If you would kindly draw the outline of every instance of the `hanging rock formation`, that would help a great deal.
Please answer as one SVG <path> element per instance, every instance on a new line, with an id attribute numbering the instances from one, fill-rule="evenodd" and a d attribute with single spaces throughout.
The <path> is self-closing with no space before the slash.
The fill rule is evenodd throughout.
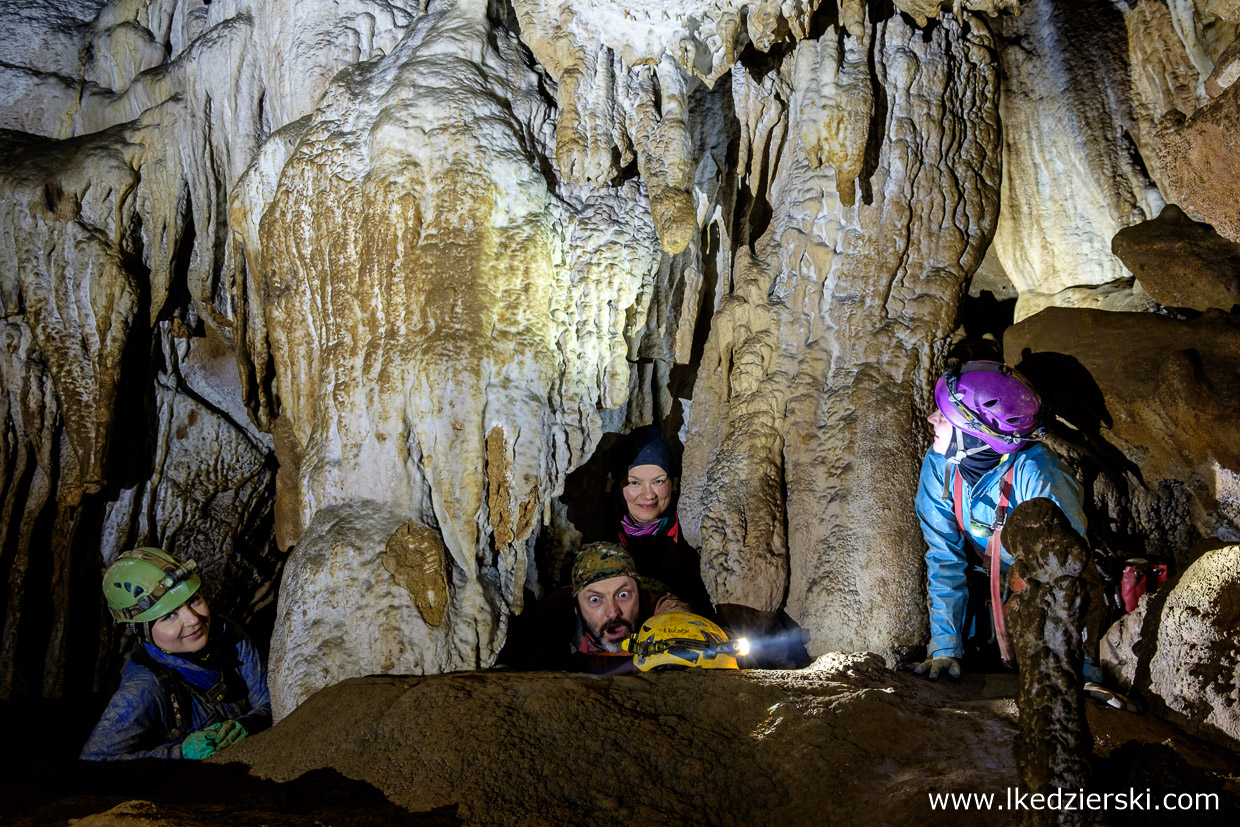
<path id="1" fill-rule="evenodd" d="M 1001 107 L 1004 140 L 1003 201 L 994 242 L 995 255 L 1020 294 L 1016 313 L 1018 320 L 1048 305 L 1074 302 L 1067 296 L 1054 296 L 1075 286 L 1108 284 L 1129 277 L 1110 251 L 1110 240 L 1118 229 L 1155 216 L 1163 200 L 1136 161 L 1131 136 L 1138 131 L 1126 59 L 1129 47 L 1123 14 L 1108 0 L 1068 3 L 1034 0 L 1018 16 L 1001 19 L 1001 62 L 1004 68 Z"/>
<path id="2" fill-rule="evenodd" d="M 393 43 L 410 16 L 390 4 L 362 3 L 308 16 L 297 2 L 265 3 L 257 16 L 247 2 L 85 2 L 8 4 L 0 17 L 0 83 L 7 92 L 0 113 L 4 142 L 2 219 L 3 295 L 11 358 L 3 362 L 5 449 L 3 566 L 10 586 L 2 600 L 5 632 L 0 650 L 0 695 L 78 693 L 111 681 L 116 659 L 105 645 L 98 670 L 82 655 L 69 665 L 69 648 L 98 637 L 103 615 L 80 607 L 99 606 L 98 580 L 103 567 L 123 549 L 147 543 L 199 561 L 213 605 L 246 619 L 272 603 L 281 560 L 271 544 L 274 457 L 271 438 L 251 423 L 239 385 L 233 343 L 234 297 L 227 259 L 228 196 L 274 119 L 301 117 L 335 71 Z M 323 49 L 324 40 L 353 45 Z"/>
<path id="3" fill-rule="evenodd" d="M 503 642 L 510 614 L 550 585 L 578 535 L 562 495 L 605 437 L 653 420 L 684 443 L 680 520 L 715 600 L 786 611 L 807 630 L 811 652 L 870 650 L 894 659 L 924 642 L 922 543 L 911 505 L 932 381 L 950 344 L 968 282 L 993 244 L 993 272 L 1015 285 L 1021 315 L 1051 304 L 1148 310 L 1153 304 L 1108 250 L 1115 232 L 1150 218 L 1170 199 L 1229 236 L 1226 191 L 1194 164 L 1235 162 L 1221 129 L 1235 113 L 1235 4 L 1019 0 L 635 0 L 336 0 L 19 0 L 0 10 L 0 162 L 5 356 L 0 362 L 3 624 L 0 695 L 102 688 L 116 661 L 96 591 L 99 572 L 123 548 L 145 542 L 201 559 L 213 600 L 248 621 L 281 594 L 270 669 L 280 715 L 323 685 L 368 672 L 432 672 L 489 666 Z M 1143 385 L 1153 364 L 1213 417 L 1230 416 L 1231 394 L 1211 359 L 1186 374 L 1153 349 L 1136 349 L 1143 372 L 1106 396 L 1136 411 L 1108 434 L 1133 461 L 1131 534 L 1147 527 L 1164 549 L 1230 530 L 1236 465 L 1228 451 L 1182 445 L 1164 431 L 1180 409 Z M 1190 322 L 1140 313 L 1139 325 L 1226 332 L 1218 314 Z M 70 649 L 101 641 L 98 664 L 69 668 Z M 1045 354 L 1058 334 L 1039 327 L 1019 347 Z"/>
<path id="4" fill-rule="evenodd" d="M 771 609 L 782 604 L 811 632 L 810 651 L 869 649 L 891 654 L 911 643 L 923 621 L 919 532 L 910 507 L 919 456 L 908 441 L 883 435 L 915 433 L 929 394 L 933 352 L 922 345 L 948 335 L 965 278 L 978 265 L 997 212 L 998 114 L 993 105 L 997 75 L 988 32 L 979 19 L 944 18 L 928 38 L 895 16 L 874 25 L 869 50 L 878 71 L 875 82 L 885 103 L 883 117 L 857 136 L 876 152 L 853 207 L 844 206 L 834 168 L 814 165 L 800 140 L 797 82 L 810 83 L 812 74 L 799 75 L 796 53 L 764 78 L 734 72 L 733 92 L 742 126 L 739 168 L 747 174 L 733 224 L 742 231 L 728 291 L 721 292 L 695 389 L 686 449 L 682 521 L 690 538 L 699 542 L 714 600 Z M 948 153 L 971 159 L 948 175 Z M 834 29 L 823 36 L 848 42 L 853 36 Z"/>

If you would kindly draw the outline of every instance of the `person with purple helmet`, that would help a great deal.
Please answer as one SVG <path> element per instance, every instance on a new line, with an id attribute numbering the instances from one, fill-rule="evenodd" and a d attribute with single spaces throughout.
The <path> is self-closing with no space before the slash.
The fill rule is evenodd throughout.
<path id="1" fill-rule="evenodd" d="M 915 505 L 928 549 L 926 553 L 931 635 L 925 661 L 913 667 L 915 672 L 936 681 L 940 676 L 959 677 L 968 639 L 979 632 L 987 638 L 992 620 L 986 608 L 989 560 L 998 557 L 1001 569 L 991 585 L 995 590 L 1013 559 L 1000 541 L 990 542 L 1007 513 L 1026 500 L 1045 496 L 1055 502 L 1082 537 L 1086 530 L 1082 488 L 1069 469 L 1048 448 L 1036 442 L 1042 401 L 1026 378 L 1000 362 L 974 361 L 962 365 L 953 361 L 935 386 L 935 409 L 927 419 L 934 429 L 934 441 L 923 462 Z"/>

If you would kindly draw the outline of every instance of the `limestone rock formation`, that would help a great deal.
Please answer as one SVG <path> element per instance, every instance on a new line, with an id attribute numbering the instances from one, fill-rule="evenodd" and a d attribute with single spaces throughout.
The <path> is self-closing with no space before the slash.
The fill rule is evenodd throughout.
<path id="1" fill-rule="evenodd" d="M 112 679 L 103 668 L 84 686 L 65 677 L 68 640 L 98 638 L 101 615 L 68 607 L 98 605 L 98 573 L 123 548 L 149 543 L 200 561 L 214 604 L 245 619 L 272 602 L 281 561 L 271 544 L 274 457 L 272 439 L 251 424 L 237 379 L 232 328 L 235 309 L 227 250 L 228 195 L 272 124 L 303 115 L 335 71 L 393 45 L 412 13 L 391 3 L 334 4 L 264 3 L 256 15 L 250 2 L 176 2 L 172 0 L 49 3 L 7 3 L 0 17 L 4 98 L 3 134 L 3 297 L 13 359 L 4 364 L 5 428 L 16 436 L 4 481 L 6 570 L 11 573 L 0 659 L 0 694 L 76 692 Z M 41 655 L 29 639 L 52 642 Z M 47 630 L 44 606 L 51 606 L 52 628 Z M 101 663 L 116 663 L 106 646 Z"/>
<path id="2" fill-rule="evenodd" d="M 1147 292 L 1162 305 L 1203 311 L 1213 308 L 1230 310 L 1240 302 L 1240 245 L 1221 238 L 1210 227 L 1191 220 L 1176 205 L 1168 205 L 1156 219 L 1121 230 L 1112 241 L 1112 250 L 1137 277 Z"/>
<path id="3" fill-rule="evenodd" d="M 1103 665 L 1127 687 L 1141 693 L 1160 712 L 1195 734 L 1240 745 L 1240 645 L 1234 632 L 1240 622 L 1240 547 L 1232 546 L 1207 552 L 1187 569 L 1169 592 L 1143 597 L 1137 611 L 1126 616 L 1109 631 L 1103 646 Z"/>
<path id="4" fill-rule="evenodd" d="M 116 643 L 96 608 L 98 571 L 125 546 L 144 542 L 202 558 L 215 599 L 247 620 L 281 594 L 272 677 L 282 713 L 319 687 L 356 673 L 447 671 L 489 665 L 528 593 L 555 585 L 555 569 L 580 532 L 568 519 L 563 489 L 606 437 L 652 421 L 683 440 L 682 528 L 700 550 L 714 599 L 786 611 L 808 632 L 812 651 L 872 650 L 894 659 L 923 642 L 922 550 L 911 502 L 929 397 L 971 276 L 989 250 L 1024 311 L 1055 303 L 1148 311 L 1152 302 L 1109 253 L 1110 237 L 1174 200 L 1192 214 L 1226 206 L 1226 180 L 1179 198 L 1199 158 L 1233 163 L 1222 129 L 1233 107 L 1234 6 L 1221 2 L 1051 3 L 1046 0 L 634 0 L 268 0 L 16 0 L 0 9 L 1 282 L 6 350 L 0 364 L 3 620 L 0 695 L 105 686 Z M 1186 550 L 1170 502 L 1199 535 L 1230 525 L 1240 485 L 1227 450 L 1147 446 L 1178 408 L 1138 403 L 1117 444 L 1168 493 L 1132 524 Z M 1206 360 L 1201 379 L 1178 386 L 1220 419 L 1231 412 L 1228 384 Z M 102 640 L 96 668 L 67 669 L 71 642 Z M 1155 136 L 1155 123 L 1174 108 L 1191 120 Z"/>
<path id="5" fill-rule="evenodd" d="M 299 699 L 333 679 L 376 671 L 442 671 L 488 665 L 502 644 L 509 610 L 519 611 L 543 510 L 603 432 L 597 410 L 623 404 L 628 393 L 630 349 L 640 342 L 660 254 L 643 191 L 633 182 L 604 189 L 572 185 L 550 190 L 543 165 L 553 155 L 551 114 L 515 37 L 491 30 L 484 3 L 444 3 L 430 10 L 390 55 L 336 78 L 318 111 L 300 126 L 286 157 L 266 158 L 243 183 L 238 210 L 262 220 L 245 222 L 240 239 L 252 303 L 246 309 L 247 341 L 259 345 L 245 357 L 256 369 L 270 361 L 276 385 L 253 401 L 278 435 L 284 542 L 299 544 L 287 577 L 273 662 L 282 690 Z M 409 520 L 441 535 L 449 559 L 447 621 L 434 632 L 421 623 L 390 625 L 394 648 L 406 657 L 375 659 L 338 645 L 333 620 L 305 616 L 325 588 L 389 581 L 381 556 L 395 527 Z M 335 539 L 358 552 L 347 566 L 312 563 L 321 553 L 312 538 L 368 511 L 368 502 L 379 504 L 384 532 Z M 339 618 L 356 635 L 370 634 L 383 609 L 360 603 Z M 281 164 L 277 183 L 272 181 L 267 163 Z M 265 381 L 256 373 L 246 384 L 261 389 Z"/>
<path id="6" fill-rule="evenodd" d="M 1152 555 L 1189 563 L 1192 545 L 1202 536 L 1234 540 L 1240 531 L 1236 481 L 1240 479 L 1240 453 L 1231 432 L 1240 413 L 1240 341 L 1234 318 L 1215 311 L 1189 321 L 1147 313 L 1116 313 L 1097 310 L 1050 308 L 1009 328 L 1004 338 L 1005 352 L 1041 389 L 1052 412 L 1073 426 L 1063 433 L 1067 452 L 1090 456 L 1087 488 L 1092 494 L 1091 527 L 1128 555 Z"/>
<path id="7" fill-rule="evenodd" d="M 1240 173 L 1236 159 L 1240 153 L 1240 84 L 1233 84 L 1217 98 L 1188 117 L 1177 110 L 1169 113 L 1158 123 L 1158 157 L 1168 181 L 1168 187 L 1173 198 L 1195 218 L 1211 225 L 1224 237 L 1240 243 L 1240 183 Z"/>
<path id="8" fill-rule="evenodd" d="M 1163 202 L 1134 155 L 1131 135 L 1137 131 L 1136 111 L 1126 69 L 1129 45 L 1123 12 L 1110 2 L 1067 3 L 1033 0 L 1019 16 L 1000 19 L 1003 72 L 1001 103 L 1004 141 L 1003 198 L 993 249 L 1018 292 L 1017 320 L 1037 311 L 1037 296 L 1051 296 L 1073 286 L 1112 284 L 1127 275 L 1110 250 L 1110 239 L 1120 228 L 1153 217 Z"/>
<path id="9" fill-rule="evenodd" d="M 1079 683 L 1083 662 L 1081 642 L 1092 585 L 1099 585 L 1096 575 L 1090 579 L 1090 549 L 1052 499 L 1036 498 L 1025 501 L 1013 510 L 1003 530 L 1003 544 L 1016 557 L 1009 578 L 1013 594 L 1004 610 L 1019 673 L 1019 729 L 1014 748 L 1023 788 L 1048 795 L 1057 790 L 1077 790 L 1093 787 L 1089 759 L 1093 745 L 1084 710 L 1084 694 Z M 1033 814 L 1033 824 L 1083 824 L 1089 821 L 1078 814 Z"/>
<path id="10" fill-rule="evenodd" d="M 927 39 L 896 17 L 876 24 L 871 50 L 885 102 L 885 119 L 869 128 L 879 148 L 853 207 L 844 207 L 834 169 L 814 166 L 797 128 L 798 65 L 788 58 L 783 71 L 760 80 L 734 73 L 734 96 L 743 125 L 740 166 L 749 184 L 735 206 L 741 246 L 732 264 L 731 288 L 719 296 L 694 395 L 686 447 L 682 523 L 691 541 L 699 542 L 713 599 L 771 609 L 786 601 L 789 613 L 811 631 L 810 651 L 869 649 L 892 654 L 912 644 L 922 623 L 920 536 L 910 507 L 918 459 L 907 443 L 884 435 L 917 432 L 918 412 L 929 398 L 933 354 L 917 344 L 947 337 L 964 280 L 979 263 L 996 214 L 999 157 L 997 113 L 991 104 L 997 77 L 988 34 L 980 21 L 944 18 Z M 954 151 L 971 158 L 967 174 L 944 175 L 948 135 Z M 928 228 L 953 215 L 952 228 L 931 238 Z M 942 124 L 942 132 L 905 128 L 929 119 Z M 896 226 L 926 228 L 905 235 Z M 864 451 L 843 450 L 844 445 L 865 445 Z"/>

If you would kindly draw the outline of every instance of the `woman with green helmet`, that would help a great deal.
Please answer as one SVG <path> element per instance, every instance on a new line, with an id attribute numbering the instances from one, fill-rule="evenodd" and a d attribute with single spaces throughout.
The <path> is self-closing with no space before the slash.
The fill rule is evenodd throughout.
<path id="1" fill-rule="evenodd" d="M 119 622 L 130 624 L 142 641 L 124 665 L 121 683 L 80 755 L 88 761 L 152 757 L 202 759 L 271 724 L 270 699 L 262 663 L 253 645 L 240 626 L 222 615 L 212 616 L 201 590 L 202 582 L 193 559 L 183 563 L 158 548 L 141 548 L 123 552 L 104 574 L 103 589 L 111 614 Z"/>

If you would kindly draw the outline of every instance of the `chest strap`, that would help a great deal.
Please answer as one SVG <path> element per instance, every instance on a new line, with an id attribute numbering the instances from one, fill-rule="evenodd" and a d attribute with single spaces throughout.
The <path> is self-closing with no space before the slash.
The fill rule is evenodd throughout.
<path id="1" fill-rule="evenodd" d="M 221 706 L 232 698 L 244 697 L 239 694 L 245 684 L 235 669 L 221 669 L 221 678 L 214 686 L 204 689 L 190 683 L 174 668 L 155 659 L 140 647 L 129 656 L 133 662 L 148 669 L 154 673 L 168 703 L 172 719 L 166 733 L 169 739 L 178 740 L 190 733 L 192 725 L 192 698 L 198 699 L 211 713 L 202 726 L 229 718 Z"/>

